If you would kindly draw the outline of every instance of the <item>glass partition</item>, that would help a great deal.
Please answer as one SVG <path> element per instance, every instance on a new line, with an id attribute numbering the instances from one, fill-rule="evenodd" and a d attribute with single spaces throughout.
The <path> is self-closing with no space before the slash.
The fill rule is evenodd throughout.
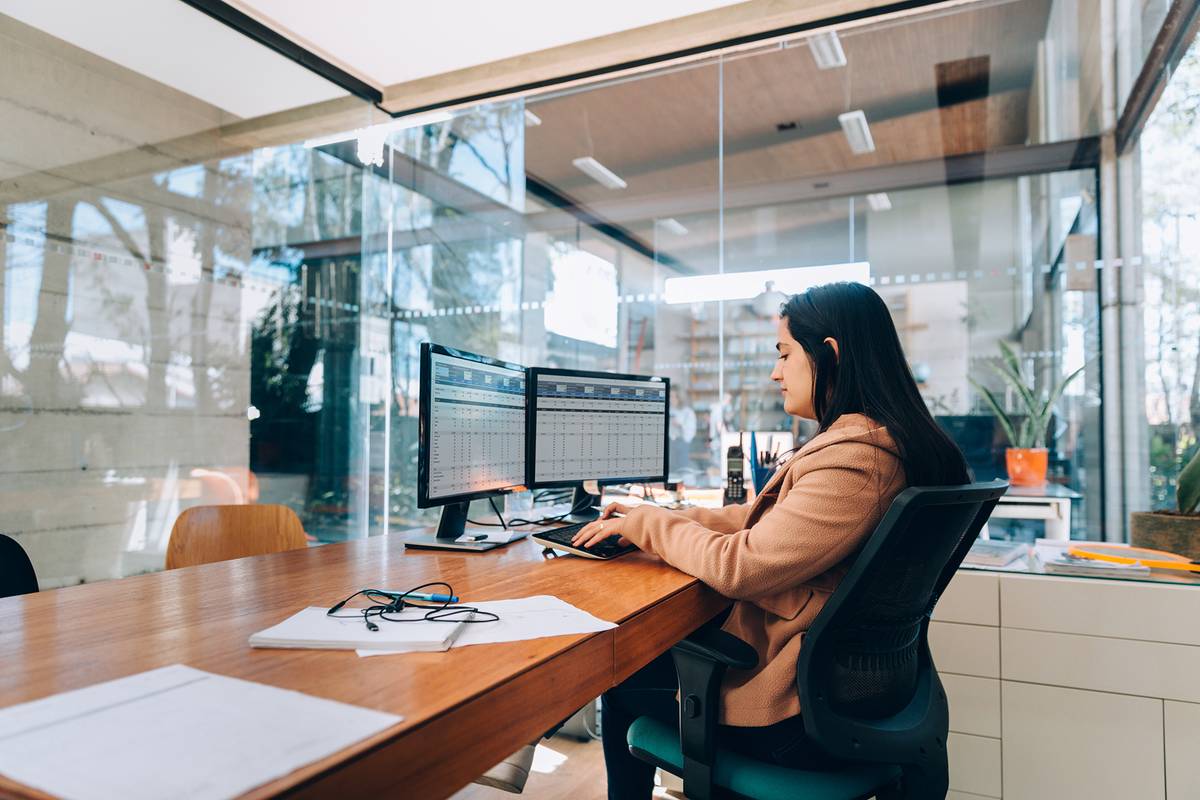
<path id="1" fill-rule="evenodd" d="M 803 444 L 815 426 L 787 418 L 770 380 L 777 308 L 787 294 L 832 279 L 870 283 L 890 307 L 926 403 L 962 446 L 980 478 L 1002 473 L 1006 439 L 972 379 L 1016 414 L 1016 398 L 989 369 L 1008 343 L 1039 393 L 1082 367 L 1057 406 L 1050 430 L 1050 481 L 1073 493 L 1072 536 L 1104 538 L 1101 376 L 1106 346 L 1101 329 L 1097 166 L 1102 92 L 1099 4 L 1059 0 L 984 0 L 898 14 L 597 83 L 407 120 L 394 120 L 288 62 L 261 69 L 257 105 L 236 92 L 217 96 L 179 75 L 80 38 L 41 13 L 0 17 L 0 101 L 18 134 L 0 140 L 0 529 L 19 537 L 47 587 L 159 569 L 174 519 L 193 504 L 281 502 L 298 512 L 313 543 L 386 533 L 432 522 L 416 505 L 417 346 L 427 339 L 529 365 L 658 374 L 672 378 L 671 477 L 689 487 L 720 488 L 729 444 L 781 449 Z M 1195 386 L 1186 192 L 1189 60 L 1163 103 L 1183 114 L 1152 120 L 1146 140 L 1167 143 L 1146 157 L 1146 355 L 1157 505 L 1166 504 L 1177 469 L 1197 441 L 1185 411 Z M 220 27 L 209 52 L 230 52 L 228 69 L 281 58 Z M 994 532 L 1029 539 L 1038 527 L 1018 521 Z"/>

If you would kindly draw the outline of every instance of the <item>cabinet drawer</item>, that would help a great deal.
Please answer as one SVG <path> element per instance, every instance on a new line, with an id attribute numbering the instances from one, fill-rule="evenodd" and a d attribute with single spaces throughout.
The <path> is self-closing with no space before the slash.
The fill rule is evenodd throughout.
<path id="1" fill-rule="evenodd" d="M 1004 760 L 1003 779 L 1006 796 L 1023 800 L 1164 800 L 1164 772 L 1163 704 L 1161 700 L 1005 681 L 1001 682 Z"/>
<path id="2" fill-rule="evenodd" d="M 1000 678 L 1000 628 L 993 627 L 934 621 L 929 624 L 929 644 L 938 671 L 990 678 Z"/>
<path id="3" fill-rule="evenodd" d="M 950 710 L 950 731 L 997 738 L 1001 737 L 1000 685 L 997 679 L 960 675 L 942 672 L 940 677 L 946 692 Z"/>
<path id="4" fill-rule="evenodd" d="M 1002 628 L 1001 635 L 1003 654 L 1003 678 L 1027 682 L 1200 703 L 1200 684 L 1195 679 L 1200 673 L 1200 647 L 1163 643 Z"/>
<path id="5" fill-rule="evenodd" d="M 950 582 L 934 609 L 933 620 L 983 625 L 998 626 L 1000 618 L 999 593 L 999 576 L 991 573 L 976 572 L 969 570 L 959 570 Z"/>
<path id="6" fill-rule="evenodd" d="M 1200 627 L 1182 621 L 1200 619 L 1200 593 L 1195 586 L 1187 586 L 1047 576 L 1000 575 L 1000 609 L 1004 627 L 1122 638 L 1200 646 Z"/>
<path id="7" fill-rule="evenodd" d="M 947 741 L 949 764 L 949 785 L 951 789 L 989 797 L 1001 797 L 1001 741 L 997 739 L 957 733 L 950 733 Z"/>

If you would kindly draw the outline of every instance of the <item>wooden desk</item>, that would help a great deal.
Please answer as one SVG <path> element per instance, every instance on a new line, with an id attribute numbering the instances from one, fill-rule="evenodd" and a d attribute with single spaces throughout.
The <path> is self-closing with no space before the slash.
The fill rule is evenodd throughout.
<path id="1" fill-rule="evenodd" d="M 728 602 L 692 578 L 639 552 L 605 563 L 573 558 L 542 559 L 540 547 L 528 540 L 486 554 L 405 550 L 399 537 L 381 537 L 171 571 L 0 600 L 0 708 L 174 663 L 404 716 L 404 721 L 375 737 L 254 790 L 249 798 L 285 793 L 304 796 L 444 798 L 650 660 L 723 609 Z M 254 650 L 247 645 L 247 637 L 308 605 L 329 606 L 361 587 L 402 589 L 436 579 L 449 581 L 465 602 L 553 594 L 621 627 L 601 633 L 363 659 L 349 651 Z M 44 796 L 0 778 L 0 795 Z"/>

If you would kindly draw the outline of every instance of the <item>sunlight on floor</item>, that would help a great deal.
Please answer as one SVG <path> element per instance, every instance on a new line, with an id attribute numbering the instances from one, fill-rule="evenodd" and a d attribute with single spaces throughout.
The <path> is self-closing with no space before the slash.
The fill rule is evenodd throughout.
<path id="1" fill-rule="evenodd" d="M 556 769 L 567 761 L 567 756 L 543 744 L 538 744 L 535 750 L 531 771 L 535 773 L 548 774 L 554 772 Z"/>

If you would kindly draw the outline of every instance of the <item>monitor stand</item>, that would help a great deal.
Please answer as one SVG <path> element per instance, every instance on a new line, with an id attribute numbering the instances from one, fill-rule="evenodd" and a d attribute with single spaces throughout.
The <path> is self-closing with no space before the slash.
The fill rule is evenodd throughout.
<path id="1" fill-rule="evenodd" d="M 444 505 L 436 534 L 415 534 L 404 538 L 404 546 L 422 549 L 433 549 L 483 551 L 494 549 L 524 538 L 528 535 L 528 531 L 507 531 L 499 527 L 487 527 L 468 525 L 467 520 L 470 501 Z M 509 538 L 504 541 L 457 541 L 466 534 L 482 536 L 498 536 L 507 534 Z"/>
<path id="2" fill-rule="evenodd" d="M 583 483 L 575 486 L 571 501 L 571 508 L 577 510 L 566 518 L 572 522 L 587 522 L 597 519 L 600 514 L 599 508 L 601 501 L 601 495 L 591 494 L 584 488 Z"/>

